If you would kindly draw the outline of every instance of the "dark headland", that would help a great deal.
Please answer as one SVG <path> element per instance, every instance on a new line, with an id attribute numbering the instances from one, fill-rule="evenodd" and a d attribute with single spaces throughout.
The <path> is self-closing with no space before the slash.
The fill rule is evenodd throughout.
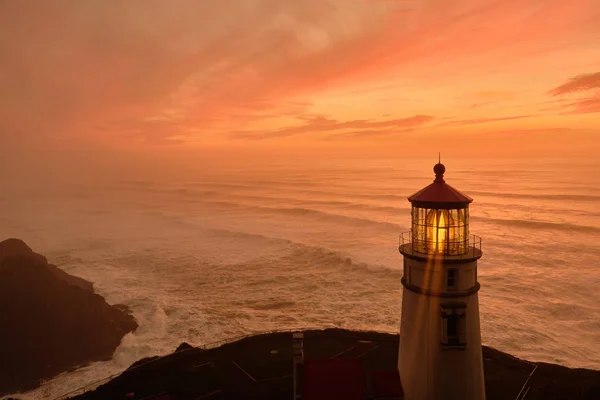
<path id="1" fill-rule="evenodd" d="M 120 375 L 93 390 L 70 399 L 124 399 L 130 398 L 150 400 L 193 399 L 292 399 L 292 332 L 262 334 L 249 337 L 211 349 L 196 348 L 183 344 L 171 355 L 141 360 Z M 600 400 L 600 370 L 574 369 L 547 363 L 530 363 L 484 345 L 483 352 L 487 400 L 511 400 L 516 398 L 527 378 L 537 364 L 537 370 L 529 382 L 530 387 L 526 400 L 575 400 L 579 399 Z M 304 331 L 304 360 L 330 358 L 344 359 L 359 358 L 368 375 L 374 371 L 391 370 L 396 368 L 399 341 L 397 335 L 373 332 L 363 332 L 339 329 Z"/>
<path id="2" fill-rule="evenodd" d="M 108 305 L 101 296 L 94 293 L 90 282 L 71 276 L 54 266 L 49 265 L 44 257 L 34 253 L 21 241 L 12 240 L 0 243 L 0 394 L 31 389 L 37 386 L 37 379 L 47 378 L 90 361 L 110 358 L 124 334 L 137 328 L 134 319 L 120 307 Z M 292 331 L 254 335 L 212 348 L 200 348 L 182 344 L 172 354 L 140 360 L 118 376 L 104 382 L 94 390 L 76 389 L 62 398 L 94 400 L 142 399 L 146 400 L 291 399 L 293 394 Z M 527 400 L 600 400 L 600 371 L 576 369 L 545 363 L 533 363 L 518 359 L 506 353 L 483 346 L 483 357 L 487 400 L 514 400 L 533 370 L 537 367 L 528 384 Z M 304 330 L 304 357 L 306 361 L 318 359 L 358 360 L 365 372 L 368 394 L 373 393 L 374 377 L 379 371 L 395 371 L 398 353 L 398 335 L 337 329 Z"/>
<path id="3" fill-rule="evenodd" d="M 42 381 L 91 362 L 110 359 L 126 333 L 137 329 L 137 323 L 125 306 L 108 304 L 103 297 L 95 293 L 91 282 L 69 274 L 47 261 L 45 257 L 32 251 L 22 240 L 8 239 L 0 243 L 0 395 L 35 389 Z"/>

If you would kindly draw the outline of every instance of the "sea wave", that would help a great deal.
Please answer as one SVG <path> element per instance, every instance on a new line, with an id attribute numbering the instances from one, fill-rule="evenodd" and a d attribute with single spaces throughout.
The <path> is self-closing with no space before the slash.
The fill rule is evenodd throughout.
<path id="1" fill-rule="evenodd" d="M 334 250 L 324 246 L 316 246 L 298 241 L 246 232 L 224 229 L 212 229 L 209 231 L 216 235 L 225 236 L 225 239 L 238 239 L 243 238 L 253 240 L 259 240 L 267 244 L 278 244 L 287 248 L 291 251 L 286 257 L 297 260 L 300 263 L 310 260 L 314 266 L 327 266 L 335 268 L 354 269 L 362 271 L 393 273 L 399 273 L 398 269 L 383 264 L 371 263 L 357 260 L 356 257 L 346 252 Z M 277 257 L 274 262 L 278 264 L 281 260 Z"/>
<path id="2" fill-rule="evenodd" d="M 348 269 L 357 271 L 360 273 L 379 273 L 395 275 L 400 279 L 402 275 L 402 271 L 397 268 L 390 267 L 383 264 L 370 263 L 359 261 L 354 257 L 345 252 L 337 251 L 321 246 L 316 246 L 299 243 L 294 243 L 295 249 L 293 256 L 300 258 L 304 260 L 309 259 L 321 266 L 325 266 L 337 269 L 348 270 Z"/>
<path id="3" fill-rule="evenodd" d="M 566 231 L 597 234 L 600 235 L 600 228 L 591 226 L 566 223 L 558 223 L 542 221 L 521 220 L 509 219 L 503 219 L 487 217 L 480 217 L 472 216 L 470 220 L 484 222 L 513 227 L 541 230 L 551 230 Z"/>
<path id="4" fill-rule="evenodd" d="M 394 190 L 399 194 L 390 193 L 389 189 L 383 190 L 378 193 L 371 188 L 369 193 L 356 191 L 338 190 L 334 188 L 327 190 L 316 188 L 306 188 L 295 186 L 276 191 L 268 187 L 257 187 L 246 185 L 225 183 L 217 185 L 221 187 L 196 185 L 192 187 L 183 187 L 179 184 L 175 186 L 149 187 L 142 190 L 158 194 L 176 196 L 178 201 L 190 203 L 219 200 L 225 201 L 238 200 L 242 204 L 252 201 L 254 206 L 270 205 L 276 203 L 290 207 L 299 206 L 299 208 L 325 207 L 378 212 L 389 215 L 406 212 L 410 207 L 407 198 L 414 190 L 398 188 Z M 600 201 L 600 196 L 585 194 L 549 194 L 515 193 L 484 191 L 466 191 L 470 196 L 480 196 L 489 199 L 537 200 L 547 200 L 553 203 L 538 202 L 523 204 L 519 203 L 511 204 L 511 209 L 536 213 L 544 213 L 550 210 L 568 215 L 596 217 L 600 215 L 587 207 L 585 204 Z M 477 203 L 478 207 L 496 208 L 504 205 L 502 201 L 487 201 L 479 199 Z M 562 201 L 572 205 L 558 209 L 551 204 Z"/>
<path id="5" fill-rule="evenodd" d="M 371 189 L 386 189 L 389 185 L 373 186 L 374 180 L 352 180 L 345 183 L 339 183 L 348 179 L 341 176 L 324 177 L 320 176 L 318 180 L 314 177 L 303 179 L 293 179 L 285 181 L 281 180 L 263 180 L 249 179 L 242 182 L 232 181 L 216 181 L 210 180 L 190 182 L 165 182 L 137 181 L 120 181 L 106 187 L 112 189 L 149 190 L 159 188 L 168 188 L 179 187 L 192 190 L 199 188 L 244 190 L 248 191 L 281 189 L 284 190 L 301 188 L 304 189 L 324 187 L 330 188 L 353 189 L 363 187 L 363 184 L 368 183 Z"/>
<path id="6" fill-rule="evenodd" d="M 245 211 L 260 212 L 264 214 L 274 214 L 285 215 L 297 218 L 309 218 L 316 221 L 322 221 L 353 226 L 354 227 L 371 227 L 392 230 L 399 232 L 401 231 L 400 225 L 391 222 L 379 221 L 367 218 L 355 217 L 308 208 L 296 207 L 271 207 L 223 201 L 208 202 L 217 207 L 223 207 Z"/>
<path id="7" fill-rule="evenodd" d="M 284 245 L 301 244 L 285 238 L 272 237 L 255 233 L 251 233 L 242 231 L 237 231 L 226 229 L 213 229 L 215 228 L 207 230 L 211 233 L 220 236 L 225 236 L 229 239 L 239 239 L 241 238 L 253 240 L 257 240 L 270 243 L 271 244 Z"/>
<path id="8" fill-rule="evenodd" d="M 248 197 L 256 196 L 268 199 L 278 197 L 281 193 L 290 194 L 298 194 L 323 196 L 327 198 L 351 198 L 381 200 L 392 200 L 396 201 L 407 202 L 407 197 L 415 191 L 411 189 L 398 188 L 397 191 L 406 193 L 404 195 L 384 193 L 366 193 L 359 191 L 343 191 L 299 188 L 297 185 L 291 185 L 291 188 L 276 192 L 276 195 L 272 190 L 273 188 L 243 184 L 227 183 L 214 183 L 208 184 L 204 183 L 202 184 L 196 184 L 191 187 L 179 184 L 174 187 L 168 185 L 158 186 L 149 186 L 142 189 L 136 186 L 130 187 L 119 185 L 114 185 L 109 189 L 118 190 L 133 190 L 137 192 L 143 191 L 161 194 L 171 194 L 195 197 L 219 195 L 225 196 Z M 354 188 L 357 186 L 346 186 L 349 188 Z M 375 188 L 369 188 L 370 192 Z M 389 189 L 381 189 L 387 192 Z M 325 185 L 329 188 L 332 185 Z M 262 196 L 258 194 L 262 191 Z M 229 192 L 227 189 L 233 189 Z"/>
<path id="9" fill-rule="evenodd" d="M 275 213 L 289 215 L 293 217 L 306 217 L 314 219 L 360 227 L 364 227 L 368 226 L 382 228 L 395 231 L 399 233 L 407 229 L 402 229 L 401 225 L 394 223 L 350 216 L 322 211 L 314 209 L 297 207 L 270 207 L 228 202 L 214 202 L 216 204 L 235 207 L 248 210 L 249 209 L 269 213 Z M 507 226 L 517 227 L 531 229 L 568 231 L 575 232 L 600 234 L 600 228 L 591 226 L 568 223 L 559 223 L 540 221 L 509 219 L 486 217 L 472 216 L 470 220 L 484 222 Z"/>
<path id="10" fill-rule="evenodd" d="M 271 193 L 259 194 L 249 194 L 227 193 L 216 191 L 208 191 L 185 189 L 173 189 L 171 193 L 183 195 L 187 198 L 196 201 L 225 198 L 227 200 L 239 200 L 241 204 L 248 204 L 248 201 L 253 201 L 252 205 L 260 206 L 275 203 L 293 206 L 297 204 L 304 208 L 308 208 L 317 206 L 382 213 L 388 215 L 408 215 L 410 207 L 406 196 L 385 194 L 381 195 L 373 194 L 342 194 L 334 192 L 312 191 L 297 191 L 289 196 L 276 195 Z M 552 212 L 566 215 L 592 217 L 600 217 L 600 213 L 585 209 L 572 209 L 552 207 L 546 204 L 517 204 L 510 204 L 511 210 L 524 211 L 534 213 L 543 213 Z M 481 209 L 488 208 L 497 209 L 502 203 L 486 202 L 478 202 L 477 207 Z M 309 196 L 311 194 L 317 194 L 327 198 L 325 199 Z M 360 200 L 375 200 L 379 203 L 360 202 Z M 390 204 L 389 200 L 393 200 L 393 203 L 399 206 L 385 205 Z"/>
<path id="11" fill-rule="evenodd" d="M 399 233 L 408 230 L 408 226 L 404 226 L 393 222 L 384 221 L 367 217 L 360 217 L 348 215 L 306 207 L 270 206 L 230 201 L 206 201 L 202 203 L 226 210 L 236 210 L 253 213 L 283 215 L 295 218 L 306 218 L 310 220 L 326 222 L 364 228 L 366 227 Z M 480 222 L 504 226 L 529 229 L 574 232 L 600 235 L 600 228 L 592 226 L 564 222 L 562 223 L 521 219 L 497 218 L 471 215 L 471 221 Z M 407 209 L 347 202 L 346 204 L 348 211 L 355 209 L 361 209 L 367 211 L 380 212 L 384 215 L 401 215 L 409 210 Z M 327 202 L 321 203 L 317 202 L 317 207 L 320 203 L 326 206 Z M 408 215 L 404 220 L 408 223 Z"/>
<path id="12" fill-rule="evenodd" d="M 404 207 L 398 207 L 370 204 L 346 200 L 325 199 L 282 196 L 270 194 L 259 195 L 255 194 L 239 194 L 225 193 L 213 191 L 193 191 L 185 189 L 177 189 L 175 193 L 192 197 L 196 200 L 200 201 L 208 199 L 223 198 L 227 200 L 239 199 L 241 204 L 249 204 L 248 201 L 253 201 L 259 204 L 253 203 L 251 205 L 261 206 L 264 204 L 269 204 L 276 203 L 290 205 L 299 204 L 309 206 L 316 206 L 337 207 L 345 209 L 354 209 L 390 213 L 408 212 L 409 208 L 408 204 Z M 349 198 L 345 196 L 336 196 L 334 192 L 327 197 Z M 362 197 L 360 196 L 350 196 L 350 198 L 355 197 Z M 199 196 L 207 196 L 202 198 Z"/>
<path id="13" fill-rule="evenodd" d="M 546 200 L 569 201 L 580 201 L 585 202 L 600 201 L 600 196 L 594 195 L 572 194 L 535 194 L 498 192 L 476 191 L 470 191 L 467 193 L 471 196 L 483 196 L 507 198 L 522 199 L 535 199 Z"/>

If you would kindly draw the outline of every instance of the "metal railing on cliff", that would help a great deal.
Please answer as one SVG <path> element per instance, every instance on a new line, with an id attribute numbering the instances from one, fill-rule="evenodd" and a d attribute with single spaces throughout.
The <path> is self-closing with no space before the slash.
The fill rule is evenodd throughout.
<path id="1" fill-rule="evenodd" d="M 103 384 L 107 383 L 111 380 L 126 372 L 129 372 L 158 362 L 164 360 L 164 357 L 178 357 L 190 351 L 197 350 L 198 348 L 206 350 L 222 346 L 223 345 L 236 342 L 251 337 L 257 337 L 272 334 L 311 331 L 320 331 L 328 329 L 345 329 L 336 327 L 315 327 L 311 328 L 285 329 L 256 332 L 223 339 L 186 349 L 178 351 L 152 359 L 121 372 L 111 375 L 99 380 L 90 383 L 86 385 L 68 392 L 64 393 L 59 396 L 51 400 L 65 400 L 75 396 L 83 395 L 87 392 L 92 391 Z M 352 332 L 365 333 L 398 334 L 398 332 L 386 331 L 375 331 L 359 330 L 353 329 Z"/>
<path id="2" fill-rule="evenodd" d="M 535 366 L 532 371 L 527 378 L 522 387 L 515 400 L 524 400 L 529 392 L 531 388 L 531 386 L 529 383 L 531 379 L 536 371 L 539 365 L 535 364 L 534 363 Z"/>

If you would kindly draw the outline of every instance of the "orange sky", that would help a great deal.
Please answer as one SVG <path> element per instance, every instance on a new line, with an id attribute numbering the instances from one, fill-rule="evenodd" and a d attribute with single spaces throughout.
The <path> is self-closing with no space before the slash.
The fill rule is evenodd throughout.
<path id="1" fill-rule="evenodd" d="M 129 1 L 105 0 L 28 2 L 7 0 L 0 3 L 0 144 L 6 148 L 34 146 L 48 150 L 111 149 L 188 154 L 207 149 L 329 153 L 374 155 L 437 154 L 437 150 L 454 155 L 592 155 L 600 151 L 600 0 L 277 0 L 169 1 L 159 0 Z"/>

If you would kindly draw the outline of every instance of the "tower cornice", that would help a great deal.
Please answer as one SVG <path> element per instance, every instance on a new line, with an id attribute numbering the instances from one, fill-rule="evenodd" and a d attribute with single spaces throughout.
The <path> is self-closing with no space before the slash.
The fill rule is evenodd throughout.
<path id="1" fill-rule="evenodd" d="M 402 285 L 407 289 L 415 293 L 434 297 L 453 298 L 464 297 L 472 295 L 476 293 L 480 290 L 480 285 L 477 281 L 474 286 L 470 289 L 453 292 L 442 292 L 425 289 L 407 282 L 405 276 L 401 280 Z"/>

